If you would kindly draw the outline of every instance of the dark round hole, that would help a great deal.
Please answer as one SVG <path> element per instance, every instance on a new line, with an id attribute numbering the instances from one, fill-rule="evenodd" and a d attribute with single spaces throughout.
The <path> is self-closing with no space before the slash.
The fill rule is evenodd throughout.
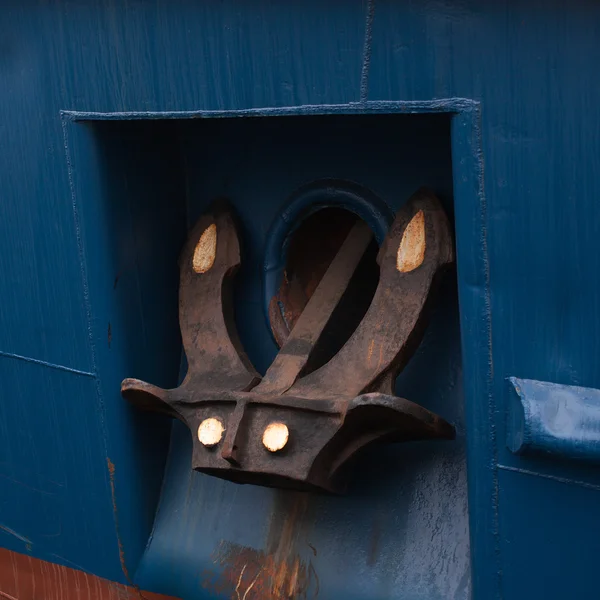
<path id="1" fill-rule="evenodd" d="M 287 257 L 281 283 L 276 296 L 272 299 L 269 312 L 271 326 L 277 343 L 281 346 L 303 311 L 340 248 L 359 217 L 350 211 L 337 207 L 322 208 L 305 218 L 290 236 L 287 246 Z M 302 373 L 304 375 L 318 368 L 330 360 L 348 340 L 368 310 L 379 281 L 379 268 L 376 261 L 378 249 L 377 242 L 373 239 L 358 266 L 342 298 L 330 318 Z"/>

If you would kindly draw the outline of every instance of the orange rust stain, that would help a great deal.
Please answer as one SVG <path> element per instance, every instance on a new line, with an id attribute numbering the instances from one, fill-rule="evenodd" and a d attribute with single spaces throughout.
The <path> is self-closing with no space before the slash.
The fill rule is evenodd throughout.
<path id="1" fill-rule="evenodd" d="M 203 588 L 212 590 L 216 594 L 226 595 L 233 600 L 315 600 L 319 592 L 319 579 L 310 558 L 316 556 L 316 549 L 301 538 L 308 500 L 306 494 L 297 494 L 290 506 L 286 506 L 284 523 L 275 526 L 272 522 L 269 537 L 273 541 L 267 551 L 243 546 L 223 540 L 213 554 L 213 562 L 223 570 L 216 574 L 209 572 L 203 573 Z"/>
<path id="2" fill-rule="evenodd" d="M 273 554 L 267 554 L 263 551 L 223 541 L 213 555 L 213 561 L 223 569 L 217 576 L 207 571 L 203 575 L 203 588 L 212 590 L 216 594 L 227 594 L 233 600 L 311 600 L 316 598 L 318 593 L 318 581 L 311 561 L 306 562 L 298 556 L 279 562 Z"/>
<path id="3" fill-rule="evenodd" d="M 371 340 L 369 347 L 367 360 L 370 364 L 372 356 L 374 350 L 375 340 L 373 340 L 375 339 Z"/>
<path id="4" fill-rule="evenodd" d="M 108 456 L 107 458 L 107 463 L 109 474 L 113 512 L 115 521 L 115 526 L 118 546 L 120 565 L 127 581 L 131 584 L 131 582 L 126 564 L 125 554 L 123 544 L 120 536 L 118 514 L 116 501 L 115 482 L 115 466 Z"/>

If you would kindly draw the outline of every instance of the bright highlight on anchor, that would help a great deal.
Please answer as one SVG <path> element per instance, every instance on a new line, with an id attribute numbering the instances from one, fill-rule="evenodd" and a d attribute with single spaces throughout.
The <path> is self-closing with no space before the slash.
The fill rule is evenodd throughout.
<path id="1" fill-rule="evenodd" d="M 210 447 L 214 446 L 220 442 L 225 429 L 221 421 L 215 418 L 209 418 L 202 421 L 198 430 L 198 440 L 205 446 Z"/>
<path id="2" fill-rule="evenodd" d="M 209 225 L 202 234 L 195 248 L 192 262 L 194 271 L 200 274 L 209 271 L 212 267 L 215 261 L 217 245 L 217 228 L 215 223 Z"/>
<path id="3" fill-rule="evenodd" d="M 414 216 L 406 227 L 399 246 L 397 256 L 397 270 L 403 273 L 411 272 L 420 266 L 424 261 L 426 245 L 425 224 L 425 217 L 423 211 L 419 210 Z"/>
<path id="4" fill-rule="evenodd" d="M 289 438 L 289 431 L 287 426 L 283 423 L 274 422 L 269 424 L 263 433 L 262 442 L 266 449 L 272 452 L 277 452 L 285 447 Z"/>

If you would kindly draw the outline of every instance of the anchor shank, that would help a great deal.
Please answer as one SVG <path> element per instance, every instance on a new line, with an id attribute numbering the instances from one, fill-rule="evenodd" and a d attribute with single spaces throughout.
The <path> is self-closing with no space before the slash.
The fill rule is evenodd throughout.
<path id="1" fill-rule="evenodd" d="M 333 312 L 340 301 L 354 273 L 373 237 L 372 231 L 365 222 L 359 221 L 353 227 L 319 283 L 316 289 L 262 381 L 255 389 L 256 392 L 282 394 L 292 386 L 306 364 Z"/>

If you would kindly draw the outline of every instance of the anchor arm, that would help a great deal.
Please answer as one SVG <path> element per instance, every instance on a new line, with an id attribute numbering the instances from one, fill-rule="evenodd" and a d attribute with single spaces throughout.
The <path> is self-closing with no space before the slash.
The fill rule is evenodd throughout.
<path id="1" fill-rule="evenodd" d="M 437 275 L 454 257 L 452 239 L 448 220 L 437 198 L 429 191 L 423 188 L 413 195 L 398 212 L 378 255 L 380 267 L 380 281 L 370 306 L 364 318 L 348 341 L 330 362 L 298 381 L 288 392 L 293 396 L 320 397 L 326 390 L 334 388 L 341 394 L 353 397 L 372 388 L 375 383 L 385 383 L 386 373 L 390 372 L 392 382 L 420 344 L 427 323 L 429 310 L 433 300 Z"/>

